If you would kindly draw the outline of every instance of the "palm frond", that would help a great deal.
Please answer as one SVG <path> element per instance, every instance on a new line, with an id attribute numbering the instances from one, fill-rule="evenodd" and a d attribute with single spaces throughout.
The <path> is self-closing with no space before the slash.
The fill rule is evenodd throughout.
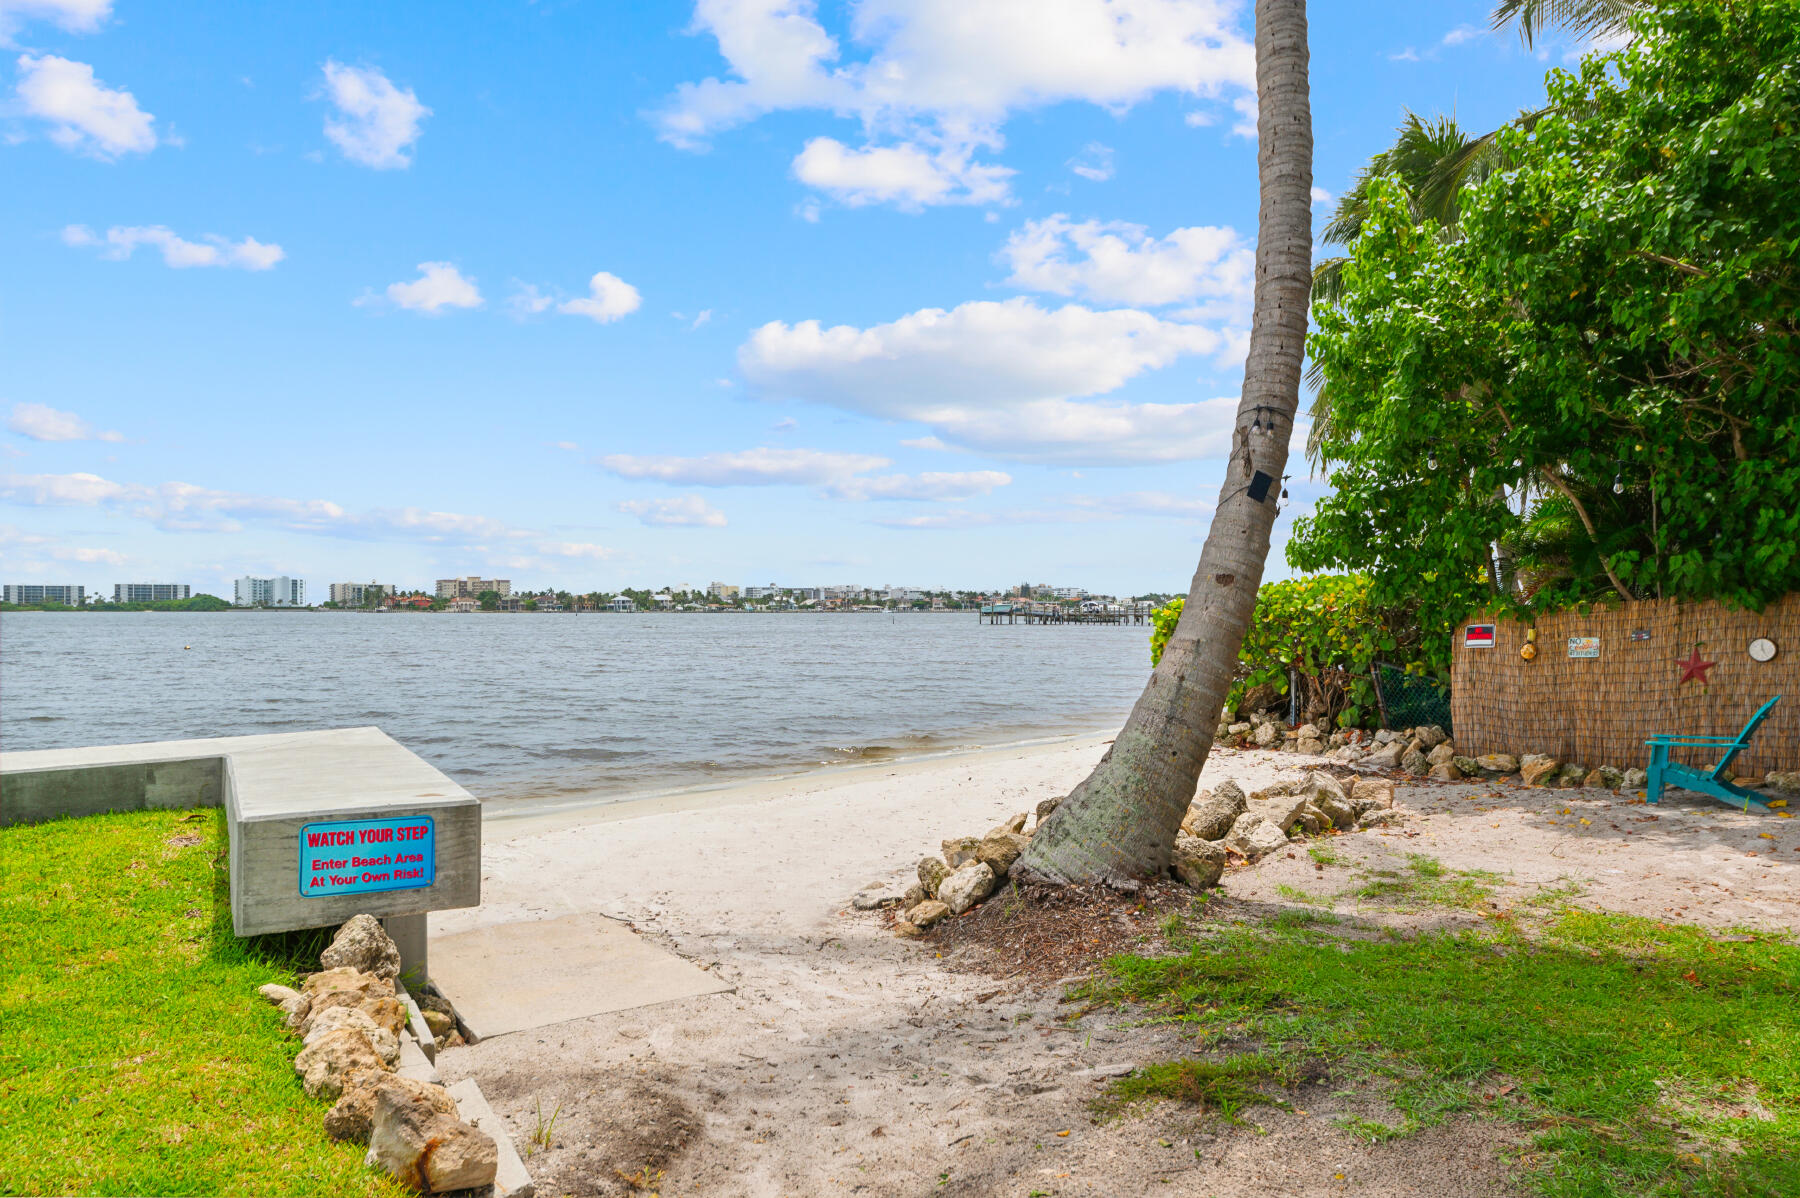
<path id="1" fill-rule="evenodd" d="M 1558 27 L 1579 38 L 1585 38 L 1626 32 L 1631 14 L 1648 6 L 1641 0 L 1499 0 L 1491 16 L 1491 27 L 1498 30 L 1516 22 L 1522 41 L 1528 46 L 1534 45 L 1544 29 Z"/>

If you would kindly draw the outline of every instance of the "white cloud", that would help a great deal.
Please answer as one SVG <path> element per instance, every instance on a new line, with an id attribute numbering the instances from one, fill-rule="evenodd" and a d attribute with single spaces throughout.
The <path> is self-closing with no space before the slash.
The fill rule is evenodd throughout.
<path id="1" fill-rule="evenodd" d="M 1163 319 L 1135 309 L 1096 311 L 1075 304 L 1048 311 L 1027 299 L 969 303 L 952 310 L 928 309 L 871 328 L 773 322 L 757 330 L 738 352 L 743 376 L 766 391 L 886 419 L 917 421 L 946 443 L 1019 460 L 1077 464 L 1183 460 L 1220 454 L 1228 447 L 1236 399 L 1227 397 L 1186 404 L 1137 404 L 1093 401 L 1146 371 L 1163 367 L 1186 355 L 1219 353 L 1238 344 L 1232 337 L 1204 326 Z"/>
<path id="2" fill-rule="evenodd" d="M 111 15 L 112 0 L 0 0 L 0 45 L 11 45 L 11 35 L 28 20 L 45 20 L 71 33 L 89 33 L 97 31 Z"/>
<path id="3" fill-rule="evenodd" d="M 1120 516 L 1150 515 L 1184 519 L 1210 518 L 1214 511 L 1214 504 L 1198 497 L 1157 491 L 1136 491 L 1106 496 L 1071 496 L 1068 501 L 1078 508 Z"/>
<path id="4" fill-rule="evenodd" d="M 130 91 L 108 88 L 96 80 L 92 66 L 53 55 L 34 56 L 26 53 L 17 59 L 19 74 L 15 93 L 23 111 L 50 124 L 49 137 L 63 148 L 108 160 L 127 153 L 146 153 L 159 143 L 152 115 L 141 110 Z"/>
<path id="5" fill-rule="evenodd" d="M 848 501 L 887 500 L 958 500 L 988 493 L 1013 481 L 1009 475 L 998 471 L 876 475 L 871 473 L 893 464 L 889 459 L 872 455 L 805 449 L 762 448 L 709 454 L 696 457 L 612 455 L 601 458 L 598 465 L 610 472 L 629 479 L 652 479 L 676 485 L 721 486 L 802 485 L 817 486 L 825 497 Z M 621 505 L 621 509 L 641 514 L 640 509 L 651 510 L 650 501 L 631 501 L 638 506 Z"/>
<path id="6" fill-rule="evenodd" d="M 891 465 L 889 459 L 870 455 L 806 449 L 760 448 L 751 450 L 719 452 L 695 457 L 617 454 L 601 457 L 598 464 L 609 472 L 628 479 L 651 479 L 676 485 L 729 486 L 739 485 L 824 484 Z"/>
<path id="7" fill-rule="evenodd" d="M 1233 0 L 997 0 L 973 5 L 961 0 L 865 0 L 849 9 L 848 33 L 859 53 L 849 59 L 817 19 L 814 0 L 697 0 L 691 32 L 713 36 L 729 70 L 721 77 L 682 84 L 656 118 L 663 139 L 686 148 L 701 148 L 711 135 L 774 111 L 817 110 L 860 119 L 867 145 L 854 151 L 830 139 L 815 139 L 794 165 L 797 176 L 861 203 L 890 202 L 913 207 L 934 203 L 985 203 L 1005 199 L 1007 169 L 974 160 L 976 151 L 1001 149 L 1003 124 L 1014 111 L 1079 100 L 1120 112 L 1158 92 L 1172 90 L 1211 101 L 1254 90 L 1254 50 L 1237 27 Z"/>
<path id="8" fill-rule="evenodd" d="M 1254 286 L 1254 252 L 1248 241 L 1229 227 L 1192 227 L 1176 229 L 1164 238 L 1152 238 L 1144 227 L 1121 222 L 1072 222 L 1066 215 L 1060 214 L 1029 222 L 1011 235 L 998 257 L 1012 268 L 1008 283 L 1031 290 L 1107 302 L 1152 306 L 1206 299 L 1237 323 L 1247 322 Z"/>
<path id="9" fill-rule="evenodd" d="M 703 309 L 697 313 L 689 327 L 690 331 L 698 329 L 711 322 L 713 314 L 712 309 Z"/>
<path id="10" fill-rule="evenodd" d="M 1441 44 L 1445 46 L 1457 46 L 1484 36 L 1487 30 L 1477 25 L 1465 24 L 1452 29 L 1443 36 Z"/>
<path id="11" fill-rule="evenodd" d="M 401 308 L 435 314 L 444 308 L 478 308 L 484 303 L 474 279 L 464 277 L 453 264 L 446 262 L 425 262 L 419 264 L 420 278 L 411 282 L 390 284 L 385 290 L 387 300 Z M 372 302 L 372 297 L 365 297 L 355 302 L 360 305 Z"/>
<path id="12" fill-rule="evenodd" d="M 329 59 L 323 67 L 326 95 L 341 116 L 327 116 L 323 129 L 327 137 L 351 161 L 376 169 L 406 168 L 412 164 L 411 148 L 420 136 L 420 124 L 433 110 L 419 102 L 412 89 L 398 89 L 379 69 L 372 67 L 350 67 Z"/>
<path id="13" fill-rule="evenodd" d="M 928 435 L 918 438 L 902 439 L 900 443 L 903 447 L 924 450 L 942 451 L 951 448 L 937 436 Z"/>
<path id="14" fill-rule="evenodd" d="M 590 278 L 590 296 L 561 301 L 556 310 L 564 314 L 584 316 L 601 323 L 613 322 L 637 310 L 641 304 L 641 297 L 636 288 L 608 272 L 599 271 Z"/>
<path id="15" fill-rule="evenodd" d="M 236 242 L 217 234 L 205 234 L 201 243 L 183 239 L 164 226 L 113 226 L 101 237 L 87 226 L 70 224 L 61 232 L 64 243 L 76 247 L 102 247 L 102 256 L 114 260 L 128 259 L 139 245 L 150 245 L 159 250 L 166 264 L 172 268 L 221 267 L 258 271 L 270 269 L 286 257 L 280 245 L 260 242 L 247 236 Z"/>
<path id="16" fill-rule="evenodd" d="M 619 511 L 637 516 L 643 524 L 653 526 L 672 526 L 723 527 L 728 524 L 725 515 L 708 504 L 702 496 L 686 495 L 672 498 L 629 500 L 618 504 Z"/>
<path id="17" fill-rule="evenodd" d="M 1018 403 L 1058 396 L 1099 394 L 1112 391 L 1141 372 L 1166 365 L 1184 354 L 1208 353 L 1220 347 L 1221 335 L 1205 327 L 1162 320 L 1148 313 L 1129 309 L 1098 311 L 1075 305 L 1048 311 L 1027 298 L 975 302 L 949 310 L 925 309 L 868 329 L 842 325 L 827 328 L 815 319 L 790 325 L 776 320 L 757 329 L 739 351 L 739 366 L 748 379 L 774 392 L 890 418 L 908 419 L 941 406 Z"/>
<path id="18" fill-rule="evenodd" d="M 928 472 L 915 475 L 896 474 L 883 476 L 850 478 L 831 484 L 825 492 L 832 497 L 851 501 L 884 500 L 958 501 L 989 493 L 1012 482 L 1011 476 L 1003 472 L 989 470 L 968 472 Z"/>
<path id="19" fill-rule="evenodd" d="M 94 440 L 109 442 L 121 442 L 126 439 L 119 432 L 95 430 L 74 413 L 59 410 L 40 403 L 17 403 L 13 407 L 6 427 L 11 431 L 38 441 L 55 442 Z"/>
<path id="20" fill-rule="evenodd" d="M 1216 123 L 1216 118 L 1212 113 L 1202 110 L 1188 111 L 1184 116 L 1184 123 L 1191 128 L 1207 127 Z"/>
<path id="21" fill-rule="evenodd" d="M 659 118 L 665 138 L 691 145 L 720 130 L 777 110 L 815 108 L 860 116 L 871 128 L 925 118 L 946 132 L 985 136 L 1012 110 L 1075 100 L 1120 111 L 1164 89 L 1212 99 L 1232 89 L 1254 90 L 1254 50 L 1235 25 L 1237 5 L 1224 0 L 1002 0 L 973 6 L 960 0 L 865 0 L 850 12 L 851 41 L 870 50 L 866 59 L 838 65 L 840 46 L 817 21 L 812 0 L 698 0 L 692 30 L 714 36 L 733 77 L 682 85 Z"/>
<path id="22" fill-rule="evenodd" d="M 998 203 L 1008 199 L 1008 180 L 1015 172 L 1008 168 L 973 162 L 967 148 L 949 147 L 932 152 L 914 143 L 853 149 L 828 136 L 811 139 L 791 165 L 796 178 L 851 207 L 888 202 L 906 211 L 916 211 L 927 205 Z"/>
<path id="23" fill-rule="evenodd" d="M 326 499 L 303 500 L 227 491 L 178 481 L 153 485 L 117 482 L 90 473 L 21 475 L 0 473 L 0 499 L 17 505 L 94 507 L 117 511 L 147 521 L 166 532 L 239 532 L 249 525 L 366 542 L 402 541 L 483 550 L 494 544 L 527 549 L 552 557 L 604 560 L 615 552 L 596 544 L 542 539 L 541 534 L 483 516 L 411 507 L 352 511 Z"/>
<path id="24" fill-rule="evenodd" d="M 57 560 L 91 564 L 124 565 L 128 559 L 124 554 L 109 549 L 80 547 L 60 547 L 51 550 L 51 557 Z"/>
<path id="25" fill-rule="evenodd" d="M 1094 142 L 1088 144 L 1079 156 L 1070 160 L 1067 165 L 1077 175 L 1091 181 L 1099 182 L 1109 180 L 1114 175 L 1113 150 L 1102 143 Z"/>
<path id="26" fill-rule="evenodd" d="M 507 306 L 517 318 L 543 313 L 557 303 L 553 297 L 543 294 L 537 286 L 514 280 L 514 290 L 507 300 Z"/>
<path id="27" fill-rule="evenodd" d="M 617 551 L 595 543 L 575 542 L 539 542 L 536 547 L 538 552 L 549 556 L 573 559 L 598 560 L 607 560 L 618 556 Z"/>
<path id="28" fill-rule="evenodd" d="M 1315 204 L 1328 204 L 1332 202 L 1333 196 L 1327 189 L 1314 185 L 1310 191 L 1311 201 Z"/>

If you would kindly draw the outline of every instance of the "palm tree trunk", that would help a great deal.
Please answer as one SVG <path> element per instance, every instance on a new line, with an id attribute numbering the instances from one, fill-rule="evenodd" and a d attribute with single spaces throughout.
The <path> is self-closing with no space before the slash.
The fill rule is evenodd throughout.
<path id="1" fill-rule="evenodd" d="M 1214 518 L 1180 620 L 1128 722 L 1095 770 L 1046 821 L 1012 871 L 1020 880 L 1056 883 L 1128 880 L 1162 873 L 1207 755 L 1262 578 L 1299 396 L 1311 279 L 1311 213 L 1312 149 L 1305 0 L 1256 0 L 1260 209 L 1251 336 L 1232 449 Z M 1273 434 L 1253 431 L 1257 417 Z"/>

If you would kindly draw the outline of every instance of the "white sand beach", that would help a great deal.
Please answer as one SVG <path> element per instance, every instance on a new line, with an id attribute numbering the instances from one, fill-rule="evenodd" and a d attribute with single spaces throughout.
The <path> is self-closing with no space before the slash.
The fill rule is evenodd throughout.
<path id="1" fill-rule="evenodd" d="M 1463 1118 L 1394 1143 L 1371 1145 L 1339 1130 L 1332 1118 L 1378 1099 L 1324 1096 L 1306 1111 L 1258 1113 L 1263 1134 L 1197 1124 L 1178 1107 L 1096 1124 L 1088 1107 L 1109 1073 L 1179 1053 L 1174 1034 L 1105 1012 L 1057 1024 L 1059 987 L 1002 981 L 942 962 L 930 942 L 897 940 L 882 913 L 852 911 L 847 900 L 868 881 L 906 882 L 945 836 L 978 833 L 1075 785 L 1105 748 L 1100 737 L 840 770 L 487 825 L 482 907 L 432 915 L 433 935 L 592 911 L 620 920 L 731 985 L 727 991 L 490 1038 L 439 1057 L 446 1080 L 476 1076 L 524 1153 L 534 1128 L 560 1107 L 550 1144 L 528 1157 L 541 1195 L 630 1193 L 624 1174 L 665 1194 L 1148 1194 L 1249 1195 L 1511 1194 L 1501 1151 L 1515 1134 L 1496 1122 Z M 1223 893 L 1252 912 L 1286 905 L 1279 888 L 1341 889 L 1352 872 L 1426 853 L 1450 867 L 1500 873 L 1499 904 L 1574 885 L 1582 905 L 1719 927 L 1800 927 L 1800 831 L 1792 821 L 1733 812 L 1689 795 L 1649 808 L 1617 793 L 1468 783 L 1401 786 L 1397 802 L 1412 813 L 1402 824 L 1333 838 L 1346 863 L 1324 879 L 1301 851 L 1227 871 Z M 1201 786 L 1232 776 L 1248 791 L 1323 760 L 1286 753 L 1216 750 Z M 1372 921 L 1441 925 L 1477 915 L 1441 910 L 1419 915 L 1359 912 Z"/>

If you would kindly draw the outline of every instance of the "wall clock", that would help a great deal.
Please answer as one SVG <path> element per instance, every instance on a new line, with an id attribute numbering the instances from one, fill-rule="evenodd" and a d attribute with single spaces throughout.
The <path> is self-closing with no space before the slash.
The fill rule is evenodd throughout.
<path id="1" fill-rule="evenodd" d="M 1767 638 L 1757 638 L 1750 643 L 1748 647 L 1749 657 L 1758 662 L 1766 662 L 1772 660 L 1777 654 L 1778 650 L 1775 642 Z"/>

